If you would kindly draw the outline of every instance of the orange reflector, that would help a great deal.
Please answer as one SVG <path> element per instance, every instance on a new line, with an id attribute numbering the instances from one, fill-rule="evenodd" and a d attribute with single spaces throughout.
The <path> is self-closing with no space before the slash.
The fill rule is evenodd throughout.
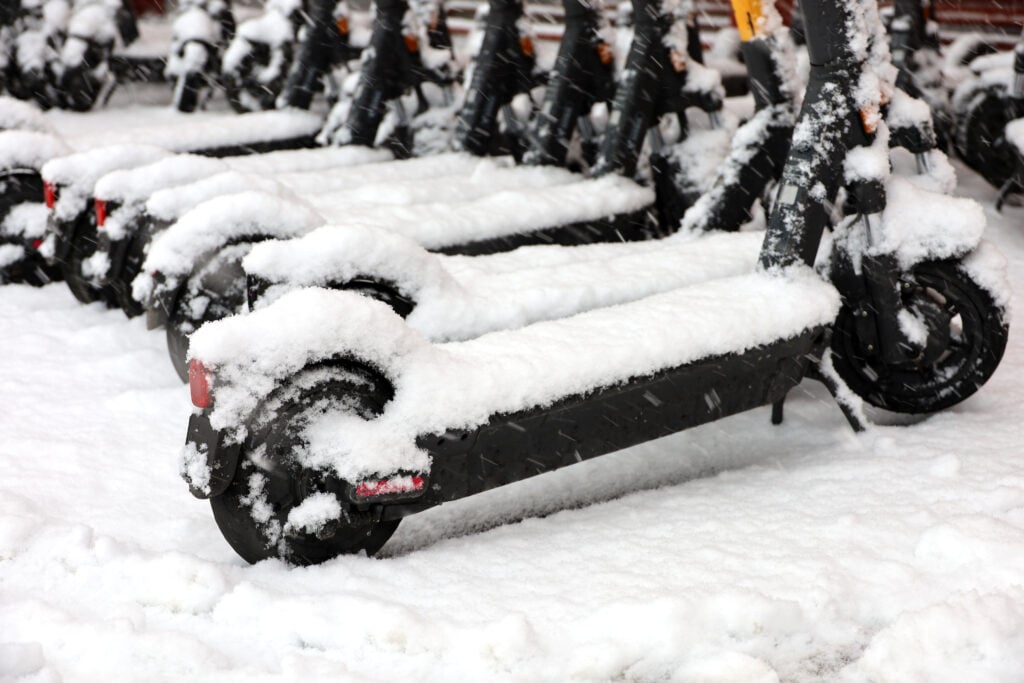
<path id="1" fill-rule="evenodd" d="M 349 26 L 347 17 L 342 16 L 336 20 L 336 24 L 339 32 L 343 35 L 347 35 L 349 32 Z"/>
<path id="2" fill-rule="evenodd" d="M 677 73 L 681 73 L 687 69 L 687 56 L 683 53 L 676 50 L 670 50 L 670 56 L 671 62 L 674 69 Z"/>
<path id="3" fill-rule="evenodd" d="M 406 48 L 408 52 L 413 53 L 418 52 L 418 40 L 416 36 L 409 34 L 403 36 Z"/>
<path id="4" fill-rule="evenodd" d="M 880 119 L 880 112 L 877 105 L 871 105 L 860 110 L 860 116 L 864 130 L 868 135 L 873 135 L 877 130 Z"/>
<path id="5" fill-rule="evenodd" d="M 532 40 L 529 36 L 524 36 L 520 38 L 520 47 L 523 54 L 531 58 L 534 54 L 534 46 Z"/>
<path id="6" fill-rule="evenodd" d="M 612 63 L 614 59 L 614 53 L 610 45 L 604 42 L 599 43 L 597 48 L 600 62 L 604 65 L 607 65 Z"/>
<path id="7" fill-rule="evenodd" d="M 742 41 L 746 42 L 757 36 L 763 14 L 761 0 L 732 0 L 733 9 L 736 23 Z"/>

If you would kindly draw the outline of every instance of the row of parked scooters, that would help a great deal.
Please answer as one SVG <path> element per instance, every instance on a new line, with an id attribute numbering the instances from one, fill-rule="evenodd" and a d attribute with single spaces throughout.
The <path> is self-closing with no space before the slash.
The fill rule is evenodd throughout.
<path id="1" fill-rule="evenodd" d="M 956 175 L 938 143 L 932 107 L 914 92 L 930 25 L 920 2 L 898 1 L 886 35 L 875 0 L 804 0 L 803 18 L 809 76 L 803 83 L 790 34 L 770 0 L 733 0 L 754 108 L 740 127 L 725 109 L 719 75 L 701 64 L 684 3 L 633 0 L 634 37 L 617 80 L 600 10 L 577 0 L 565 0 L 565 31 L 535 112 L 524 116 L 522 101 L 539 83 L 519 0 L 490 0 L 485 29 L 463 79 L 464 96 L 444 104 L 426 101 L 413 120 L 402 105 L 428 77 L 422 43 L 408 39 L 404 0 L 377 0 L 370 46 L 344 116 L 335 111 L 318 137 L 333 146 L 285 150 L 311 143 L 308 115 L 285 110 L 225 118 L 216 134 L 192 125 L 171 150 L 129 141 L 121 145 L 76 150 L 31 113 L 5 102 L 0 152 L 4 169 L 0 263 L 5 280 L 41 283 L 62 278 L 82 302 L 100 301 L 165 328 L 172 363 L 190 386 L 194 406 L 180 467 L 194 495 L 211 501 L 216 521 L 232 547 L 249 562 L 275 556 L 303 564 L 382 547 L 402 518 L 427 508 L 760 406 L 781 422 L 786 394 L 807 377 L 824 382 L 855 429 L 865 426 L 864 404 L 902 413 L 926 413 L 954 406 L 978 390 L 994 372 L 1006 347 L 1008 296 L 1000 255 L 982 239 L 986 217 L 974 201 L 953 197 Z"/>

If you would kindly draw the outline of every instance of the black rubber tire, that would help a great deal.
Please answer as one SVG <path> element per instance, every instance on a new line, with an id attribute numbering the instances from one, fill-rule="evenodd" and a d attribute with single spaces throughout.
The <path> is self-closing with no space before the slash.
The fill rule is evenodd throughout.
<path id="1" fill-rule="evenodd" d="M 74 247 L 67 259 L 60 262 L 59 266 L 63 278 L 75 299 L 84 304 L 92 303 L 101 299 L 100 292 L 81 276 L 82 263 L 86 257 L 80 250 Z"/>
<path id="2" fill-rule="evenodd" d="M 967 276 L 955 262 L 920 263 L 905 279 L 904 303 L 910 305 L 915 301 L 936 304 L 951 317 L 951 342 L 943 356 L 933 363 L 910 363 L 897 367 L 888 367 L 865 351 L 857 333 L 853 312 L 844 305 L 836 321 L 831 344 L 834 367 L 839 375 L 853 391 L 873 406 L 898 413 L 921 414 L 943 410 L 959 403 L 977 391 L 994 374 L 1007 344 L 1008 328 L 1002 311 L 994 302 L 990 294 Z"/>
<path id="3" fill-rule="evenodd" d="M 957 113 L 955 146 L 958 154 L 966 164 L 983 176 L 993 186 L 999 188 L 1012 176 L 1016 169 L 1016 159 L 1004 139 L 1006 126 L 1012 118 L 1008 105 L 1006 90 L 1001 86 L 990 86 L 972 96 L 963 111 Z"/>
<path id="4" fill-rule="evenodd" d="M 250 564 L 275 557 L 299 565 L 318 564 L 343 554 L 365 552 L 370 556 L 382 547 L 398 527 L 400 520 L 354 523 L 346 519 L 338 520 L 330 535 L 321 537 L 308 533 L 283 533 L 289 512 L 310 493 L 321 491 L 336 492 L 342 490 L 344 482 L 303 467 L 295 460 L 296 449 L 302 445 L 301 428 L 310 415 L 331 410 L 347 410 L 368 419 L 380 414 L 392 394 L 390 384 L 376 373 L 352 363 L 303 370 L 279 390 L 277 397 L 287 396 L 272 417 L 246 439 L 232 483 L 224 493 L 210 499 L 214 517 L 227 543 Z M 261 522 L 254 519 L 252 502 L 256 498 L 266 505 L 261 510 L 269 513 Z"/>
<path id="5" fill-rule="evenodd" d="M 67 71 L 61 81 L 61 87 L 60 98 L 62 107 L 77 112 L 87 112 L 93 109 L 96 104 L 103 85 L 97 82 L 87 73 L 81 69 Z"/>
<path id="6" fill-rule="evenodd" d="M 5 268 L 0 269 L 0 284 L 14 283 L 40 287 L 62 279 L 59 267 L 49 265 L 39 254 L 31 253 L 20 261 Z"/>
<path id="7" fill-rule="evenodd" d="M 182 76 L 181 75 L 175 85 L 174 95 L 175 99 L 174 104 L 177 110 L 184 113 L 190 113 L 195 112 L 199 105 L 203 88 L 206 83 L 206 79 L 203 74 L 195 72 L 190 72 Z"/>

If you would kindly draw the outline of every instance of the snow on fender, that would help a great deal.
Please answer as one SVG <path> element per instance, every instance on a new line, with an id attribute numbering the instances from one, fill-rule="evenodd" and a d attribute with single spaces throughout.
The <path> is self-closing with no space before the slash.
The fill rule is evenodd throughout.
<path id="1" fill-rule="evenodd" d="M 264 193 L 250 191 L 211 199 L 195 207 L 157 237 L 143 266 L 143 272 L 133 281 L 133 297 L 146 305 L 151 305 L 157 298 L 176 289 L 205 255 L 233 242 L 259 236 L 286 238 L 298 236 L 324 223 L 323 217 L 306 204 Z"/>
<path id="2" fill-rule="evenodd" d="M 6 130 L 0 133 L 0 170 L 26 169 L 39 170 L 52 159 L 70 154 L 72 150 L 59 138 L 49 133 L 18 130 Z"/>
<path id="3" fill-rule="evenodd" d="M 431 351 L 431 345 L 423 336 L 413 330 L 385 304 L 351 292 L 318 288 L 304 288 L 287 293 L 271 305 L 244 316 L 234 316 L 206 324 L 190 337 L 189 360 L 198 360 L 214 378 L 211 385 L 212 407 L 210 422 L 213 429 L 226 430 L 238 441 L 245 437 L 247 419 L 267 396 L 289 377 L 306 367 L 323 360 L 343 356 L 365 362 L 394 382 L 412 358 Z"/>
<path id="4" fill-rule="evenodd" d="M 27 103 L 8 96 L 1 96 L 0 101 L 0 130 L 17 130 L 41 133 L 52 133 L 52 129 L 48 122 L 39 109 Z"/>
<path id="5" fill-rule="evenodd" d="M 271 287 L 261 302 L 268 303 L 285 291 L 301 287 L 325 287 L 367 277 L 394 286 L 398 293 L 415 301 L 434 296 L 444 296 L 460 286 L 443 267 L 437 255 L 429 252 L 411 239 L 378 228 L 349 225 L 329 225 L 318 228 L 299 239 L 282 241 L 276 240 L 255 245 L 243 262 L 245 271 L 280 287 Z"/>

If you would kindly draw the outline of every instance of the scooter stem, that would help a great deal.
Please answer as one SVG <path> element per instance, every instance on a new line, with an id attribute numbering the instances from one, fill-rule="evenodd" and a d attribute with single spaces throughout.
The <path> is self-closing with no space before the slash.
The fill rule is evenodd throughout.
<path id="1" fill-rule="evenodd" d="M 853 89 L 859 78 L 862 65 L 852 46 L 854 42 L 850 34 L 850 11 L 843 0 L 802 0 L 811 67 L 808 88 L 779 186 L 779 194 L 770 218 L 759 262 L 762 268 L 771 269 L 801 263 L 813 265 L 824 229 L 830 222 L 831 209 L 843 180 L 843 168 L 847 150 L 867 142 L 853 94 Z M 820 183 L 825 192 L 811 191 Z"/>

